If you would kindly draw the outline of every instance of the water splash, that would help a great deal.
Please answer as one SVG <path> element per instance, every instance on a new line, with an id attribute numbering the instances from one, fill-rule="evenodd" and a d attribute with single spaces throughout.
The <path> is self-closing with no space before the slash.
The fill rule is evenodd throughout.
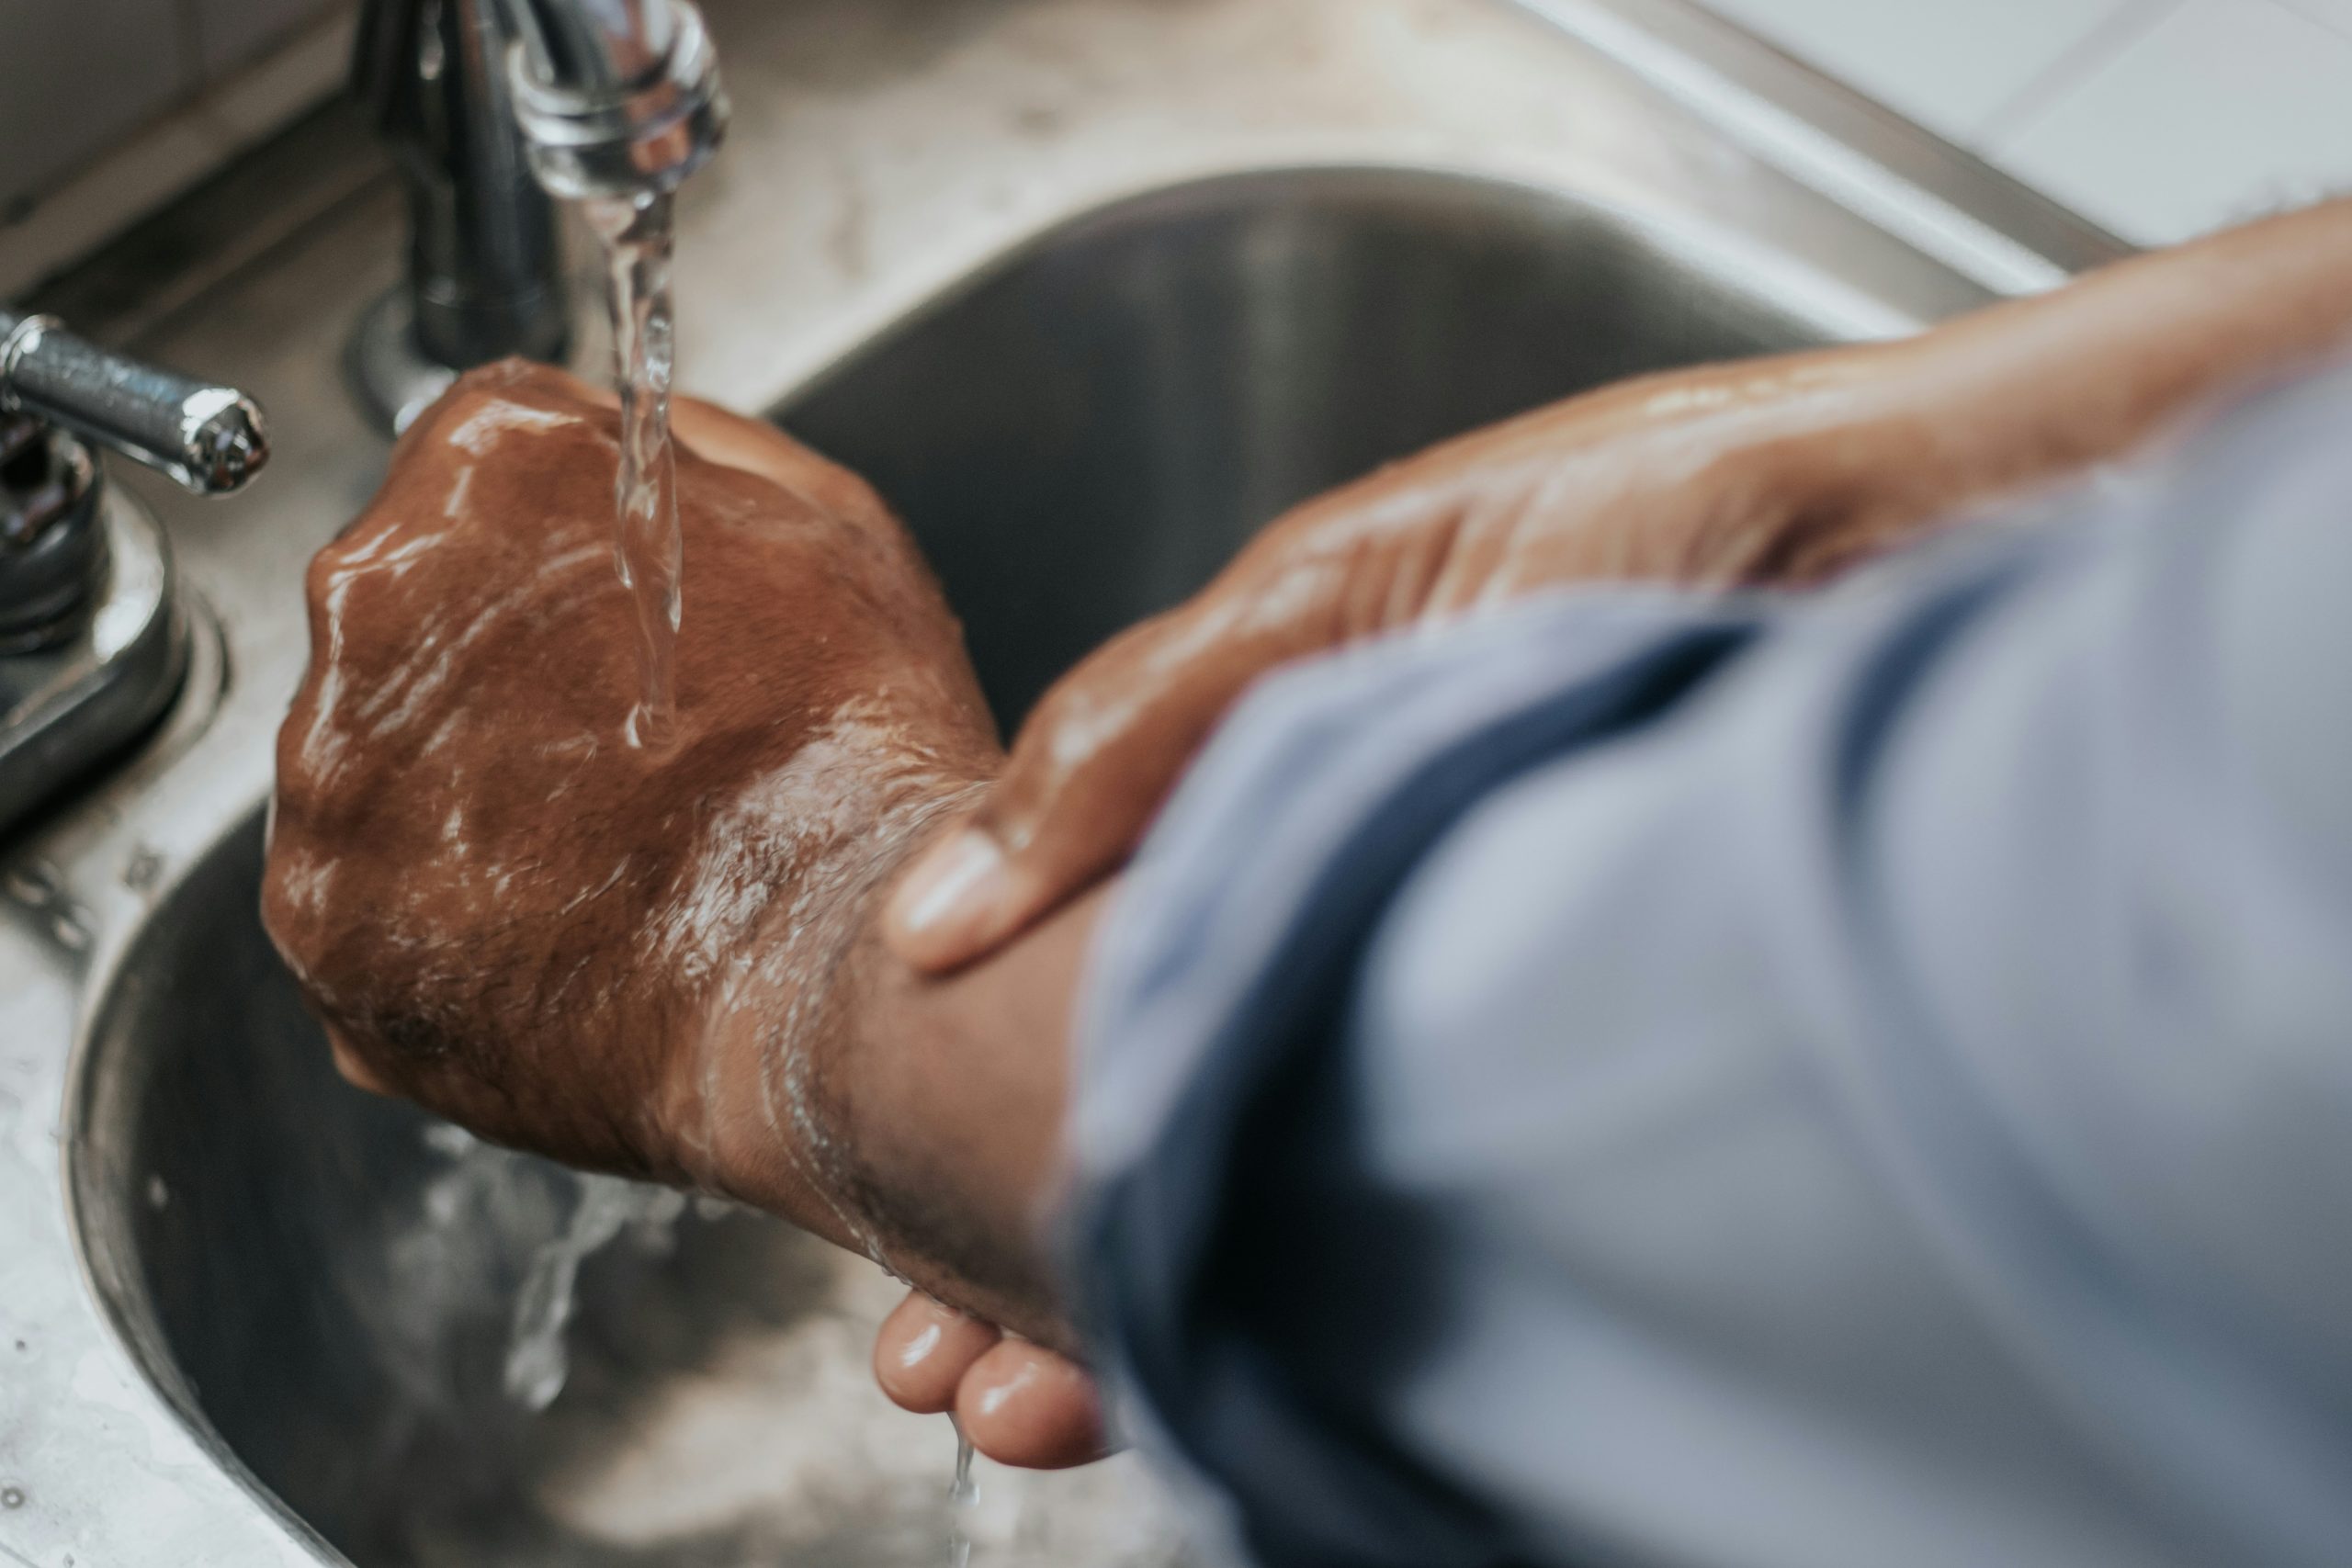
<path id="1" fill-rule="evenodd" d="M 682 1192 L 614 1178 L 566 1171 L 477 1140 L 455 1125 L 436 1122 L 423 1134 L 427 1146 L 451 1163 L 422 1190 L 424 1234 L 444 1236 L 464 1230 L 492 1239 L 492 1251 L 504 1250 L 493 1240 L 501 1234 L 514 1240 L 537 1231 L 509 1317 L 500 1385 L 507 1398 L 533 1412 L 546 1409 L 562 1391 L 570 1372 L 569 1328 L 574 1314 L 579 1270 L 586 1259 L 627 1233 L 648 1250 L 666 1250 L 691 1200 Z M 416 1252 L 415 1265 L 469 1274 L 489 1259 L 444 1249 Z M 705 1214 L 729 1207 L 715 1200 L 692 1200 Z"/>
<path id="2" fill-rule="evenodd" d="M 967 1568 L 973 1545 L 965 1521 L 967 1514 L 978 1505 L 978 1488 L 972 1473 L 975 1451 L 957 1417 L 951 1412 L 948 1416 L 958 1441 L 954 1477 L 947 1494 L 952 1511 L 949 1540 L 949 1568 Z"/>
<path id="3" fill-rule="evenodd" d="M 561 1391 L 569 1376 L 570 1359 L 567 1332 L 575 1306 L 575 1289 L 580 1264 L 633 1224 L 649 1224 L 666 1232 L 686 1207 L 684 1195 L 610 1177 L 581 1175 L 579 1198 L 562 1232 L 536 1249 L 515 1303 L 502 1382 L 506 1395 L 529 1410 L 545 1410 Z"/>
<path id="4" fill-rule="evenodd" d="M 582 214 L 605 244 L 622 436 L 616 491 L 616 560 L 620 578 L 634 598 L 639 642 L 639 690 L 623 729 L 629 745 L 660 749 L 672 741 L 675 723 L 674 645 L 681 620 L 682 549 L 669 414 L 675 358 L 671 270 L 673 249 L 672 197 L 665 194 L 585 201 Z"/>

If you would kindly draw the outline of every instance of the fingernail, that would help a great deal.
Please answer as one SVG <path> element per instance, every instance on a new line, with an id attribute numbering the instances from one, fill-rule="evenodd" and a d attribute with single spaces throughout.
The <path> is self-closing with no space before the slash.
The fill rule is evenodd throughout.
<path id="1" fill-rule="evenodd" d="M 985 906 L 1001 881 L 1005 858 L 993 838 L 976 829 L 967 829 L 926 854 L 907 877 L 893 898 L 892 914 L 900 931 L 911 937 L 932 936 L 945 929 L 955 918 Z"/>

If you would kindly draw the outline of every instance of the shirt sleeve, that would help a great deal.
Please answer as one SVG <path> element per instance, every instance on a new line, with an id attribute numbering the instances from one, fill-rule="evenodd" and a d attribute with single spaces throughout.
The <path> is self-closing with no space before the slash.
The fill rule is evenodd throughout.
<path id="1" fill-rule="evenodd" d="M 1105 928 L 1091 968 L 1072 1123 L 1071 1278 L 1122 1420 L 1171 1467 L 1227 1551 L 1269 1564 L 1649 1563 L 1801 1568 L 2352 1563 L 2352 378 L 2338 374 L 2262 400 L 2154 467 L 2045 505 L 2030 525 L 1897 564 L 1830 595 L 1774 604 L 1589 592 L 1328 660 L 1268 682 L 1229 723 L 1159 823 Z"/>

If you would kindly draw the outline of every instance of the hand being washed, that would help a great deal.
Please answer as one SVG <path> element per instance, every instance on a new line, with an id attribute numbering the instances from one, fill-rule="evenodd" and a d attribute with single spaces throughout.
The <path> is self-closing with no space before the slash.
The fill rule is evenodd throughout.
<path id="1" fill-rule="evenodd" d="M 264 916 L 354 1080 L 413 1100 L 494 1139 L 587 1167 L 698 1183 L 761 1203 L 847 1245 L 875 1245 L 808 1141 L 835 975 L 876 886 L 929 818 L 992 772 L 1001 756 L 951 615 L 910 541 L 864 484 L 769 428 L 704 405 L 680 405 L 677 491 L 688 566 L 676 666 L 681 711 L 674 746 L 639 751 L 621 733 L 637 684 L 632 610 L 612 563 L 616 415 L 562 373 L 514 361 L 468 375 L 405 435 L 374 503 L 311 568 L 312 663 L 281 733 Z"/>
<path id="2" fill-rule="evenodd" d="M 582 1165 L 696 1184 L 753 1202 L 886 1261 L 938 1295 L 1046 1337 L 1061 1332 L 1029 1223 L 1052 1173 L 1066 1017 L 1084 925 L 1074 919 L 953 983 L 918 983 L 871 934 L 881 890 L 933 818 L 967 798 L 1002 759 L 946 605 L 908 537 L 865 484 L 763 424 L 686 401 L 673 411 L 685 562 L 675 744 L 639 751 L 622 739 L 636 682 L 634 620 L 611 558 L 616 421 L 601 396 L 558 372 L 512 362 L 469 375 L 403 437 L 379 495 L 310 572 L 312 663 L 283 728 L 263 904 L 266 925 L 356 1082 L 416 1100 L 492 1138 Z M 1096 1450 L 1091 1407 L 1068 1400 L 980 1408 L 978 1382 L 966 1427 L 986 1452 L 1016 1462 L 1071 1462 Z"/>

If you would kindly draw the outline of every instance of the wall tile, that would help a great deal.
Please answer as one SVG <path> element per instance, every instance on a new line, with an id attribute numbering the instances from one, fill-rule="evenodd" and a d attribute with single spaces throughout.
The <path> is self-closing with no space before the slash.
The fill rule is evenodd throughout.
<path id="1" fill-rule="evenodd" d="M 0 202 L 45 190 L 77 166 L 102 152 L 192 89 L 197 79 L 176 0 L 0 0 L 0 60 L 6 74 L 0 94 Z"/>
<path id="2" fill-rule="evenodd" d="M 2133 8 L 2139 0 L 1710 0 L 1713 9 L 1948 139 L 1967 143 L 2006 105 L 2109 19 Z"/>
<path id="3" fill-rule="evenodd" d="M 194 0 L 199 69 L 205 81 L 210 82 L 249 61 L 296 28 L 345 4 L 346 0 Z"/>
<path id="4" fill-rule="evenodd" d="M 41 194 L 38 205 L 20 223 L 0 224 L 0 300 L 17 294 L 96 246 L 341 89 L 345 76 L 356 15 L 339 6 L 257 60 L 153 119 Z"/>
<path id="5" fill-rule="evenodd" d="M 2277 0 L 2187 0 L 1986 150 L 1996 162 L 2129 240 L 2148 244 L 2170 243 L 2265 210 L 2305 202 L 2332 188 L 2352 188 L 2352 40 Z"/>
<path id="6" fill-rule="evenodd" d="M 2290 7 L 2344 34 L 2352 39 L 2352 0 L 2283 0 Z"/>

